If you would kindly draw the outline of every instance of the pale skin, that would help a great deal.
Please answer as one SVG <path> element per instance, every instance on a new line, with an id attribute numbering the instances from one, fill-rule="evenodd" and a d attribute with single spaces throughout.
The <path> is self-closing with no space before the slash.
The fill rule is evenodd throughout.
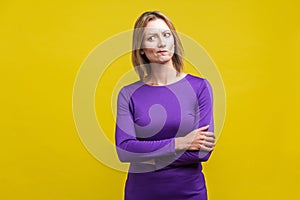
<path id="1" fill-rule="evenodd" d="M 172 56 L 174 55 L 174 51 L 175 45 L 174 38 L 169 28 L 165 22 L 161 19 L 155 19 L 148 22 L 145 28 L 145 35 L 143 40 L 141 54 L 145 54 L 150 62 L 151 71 L 151 75 L 145 78 L 145 83 L 153 85 L 167 85 L 177 81 L 183 78 L 187 74 L 182 73 L 178 76 L 176 76 L 177 71 L 174 67 L 172 60 Z M 215 136 L 213 132 L 208 132 L 209 125 L 201 127 L 192 131 L 183 137 L 175 137 L 175 151 L 184 150 L 196 150 L 207 151 L 209 152 L 213 150 L 215 145 Z M 141 163 L 155 164 L 154 158 L 150 160 Z"/>

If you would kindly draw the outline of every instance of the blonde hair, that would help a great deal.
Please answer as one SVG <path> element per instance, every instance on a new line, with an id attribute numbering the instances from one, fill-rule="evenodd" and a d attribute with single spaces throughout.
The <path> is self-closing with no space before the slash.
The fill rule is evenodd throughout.
<path id="1" fill-rule="evenodd" d="M 146 27 L 148 22 L 155 19 L 162 19 L 167 25 L 171 31 L 173 35 L 174 39 L 174 43 L 175 47 L 174 52 L 172 59 L 173 64 L 177 72 L 177 75 L 183 71 L 183 47 L 178 35 L 177 34 L 175 28 L 173 24 L 167 16 L 158 11 L 153 11 L 149 12 L 145 12 L 139 17 L 135 23 L 134 27 L 132 45 L 132 63 L 141 80 L 144 80 L 145 76 L 151 74 L 151 69 L 149 64 L 149 60 L 147 58 L 145 54 L 141 55 L 141 48 L 143 40 L 144 32 L 144 27 Z"/>

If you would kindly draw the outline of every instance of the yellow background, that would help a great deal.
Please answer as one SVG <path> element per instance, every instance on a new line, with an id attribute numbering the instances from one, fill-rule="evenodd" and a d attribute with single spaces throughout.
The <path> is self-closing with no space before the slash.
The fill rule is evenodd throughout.
<path id="1" fill-rule="evenodd" d="M 223 131 L 211 158 L 204 166 L 210 200 L 235 200 L 298 199 L 300 195 L 299 184 L 300 173 L 299 150 L 299 91 L 299 57 L 300 47 L 299 4 L 297 0 L 275 1 L 231 1 L 174 0 L 156 1 L 56 1 L 17 1 L 1 1 L 0 6 L 0 19 L 1 101 L 0 199 L 122 199 L 126 174 L 109 168 L 98 161 L 86 150 L 79 138 L 74 124 L 72 112 L 72 92 L 75 79 L 81 64 L 94 47 L 112 35 L 133 28 L 133 23 L 142 12 L 150 10 L 159 10 L 169 16 L 179 31 L 193 38 L 205 48 L 218 66 L 224 82 L 227 96 L 227 112 Z M 131 69 L 129 56 L 120 58 L 118 76 Z M 114 119 L 108 118 L 102 125 L 106 127 L 108 137 L 113 138 Z M 106 114 L 111 117 L 111 113 Z"/>

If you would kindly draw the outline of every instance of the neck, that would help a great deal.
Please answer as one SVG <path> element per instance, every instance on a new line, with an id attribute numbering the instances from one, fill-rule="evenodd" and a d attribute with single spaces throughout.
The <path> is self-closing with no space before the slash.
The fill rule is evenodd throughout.
<path id="1" fill-rule="evenodd" d="M 155 63 L 151 63 L 150 68 L 151 66 L 151 75 L 150 73 L 149 78 L 148 82 L 153 82 L 159 85 L 163 85 L 171 83 L 175 81 L 177 77 L 177 72 L 173 65 L 172 61 L 162 64 Z"/>

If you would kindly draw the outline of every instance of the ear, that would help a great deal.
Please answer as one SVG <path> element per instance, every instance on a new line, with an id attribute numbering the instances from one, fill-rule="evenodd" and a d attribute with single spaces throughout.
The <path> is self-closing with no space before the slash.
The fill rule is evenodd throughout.
<path id="1" fill-rule="evenodd" d="M 142 50 L 140 50 L 140 54 L 143 55 L 144 53 L 144 51 Z"/>

